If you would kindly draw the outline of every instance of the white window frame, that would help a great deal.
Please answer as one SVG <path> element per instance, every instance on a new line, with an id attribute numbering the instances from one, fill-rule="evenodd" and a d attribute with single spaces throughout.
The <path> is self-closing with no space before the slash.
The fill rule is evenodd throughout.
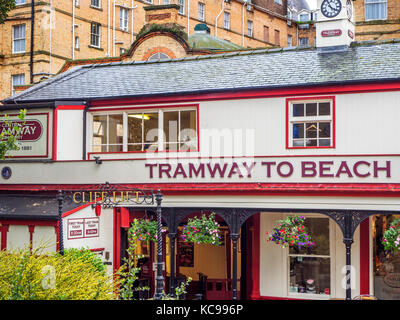
<path id="1" fill-rule="evenodd" d="M 251 20 L 247 20 L 247 36 L 249 37 L 253 37 L 254 32 L 253 28 L 254 29 L 253 21 Z"/>
<path id="2" fill-rule="evenodd" d="M 77 36 L 75 36 L 74 46 L 75 50 L 79 50 L 80 48 L 79 37 Z"/>
<path id="3" fill-rule="evenodd" d="M 224 14 L 224 28 L 230 30 L 230 13 L 225 11 Z"/>
<path id="4" fill-rule="evenodd" d="M 199 137 L 198 118 L 198 109 L 195 107 L 187 107 L 183 106 L 178 108 L 164 108 L 160 107 L 160 109 L 133 109 L 121 111 L 94 112 L 87 118 L 91 120 L 88 126 L 89 134 L 88 138 L 89 138 L 90 143 L 87 149 L 94 153 L 93 134 L 93 116 L 107 116 L 107 121 L 106 144 L 95 145 L 98 146 L 106 146 L 107 151 L 97 152 L 95 153 L 114 153 L 109 151 L 109 146 L 117 144 L 109 144 L 109 115 L 123 115 L 123 142 L 122 146 L 123 152 L 147 152 L 144 149 L 145 144 L 144 140 L 145 138 L 143 133 L 142 135 L 142 142 L 137 144 L 142 144 L 142 151 L 128 151 L 128 145 L 132 145 L 132 143 L 128 143 L 128 114 L 135 113 L 142 113 L 142 114 L 158 112 L 158 128 L 159 132 L 156 149 L 160 152 L 165 150 L 164 146 L 166 143 L 162 134 L 164 129 L 164 113 L 171 112 L 179 112 L 178 127 L 180 129 L 180 112 L 185 111 L 195 111 L 196 115 L 196 122 L 195 120 L 196 128 L 196 146 L 194 150 L 189 150 L 189 152 L 198 152 L 198 141 Z M 169 142 L 172 143 L 178 143 L 178 150 L 171 150 L 171 152 L 180 152 L 180 144 L 184 141 L 181 141 L 180 131 L 178 128 L 178 136 L 176 142 Z M 153 148 L 146 150 L 149 151 L 153 151 L 154 145 Z M 144 129 L 142 125 L 142 133 Z"/>
<path id="5" fill-rule="evenodd" d="M 14 86 L 23 85 L 25 85 L 25 74 L 16 74 L 11 76 L 11 94 L 14 95 L 15 93 Z M 19 81 L 16 81 L 17 80 Z M 24 81 L 21 81 L 22 80 Z"/>
<path id="6" fill-rule="evenodd" d="M 21 5 L 26 4 L 26 0 L 16 0 L 15 2 L 16 6 L 17 6 Z"/>
<path id="7" fill-rule="evenodd" d="M 299 37 L 299 46 L 308 46 L 309 44 L 309 38 L 307 37 Z M 306 42 L 307 43 L 302 43 L 302 41 Z"/>
<path id="8" fill-rule="evenodd" d="M 287 119 L 288 123 L 288 138 L 287 145 L 289 149 L 301 149 L 324 148 L 334 148 L 335 144 L 334 115 L 335 111 L 334 110 L 335 107 L 333 98 L 319 99 L 306 99 L 292 100 L 288 101 L 288 115 Z M 297 123 L 323 123 L 330 122 L 330 146 L 319 146 L 319 140 L 325 138 L 320 138 L 317 134 L 317 146 L 306 146 L 307 139 L 304 131 L 303 138 L 298 138 L 304 140 L 304 146 L 294 146 L 294 141 L 293 134 L 293 125 Z M 324 103 L 329 101 L 330 105 L 330 115 L 326 115 L 306 116 L 304 111 L 304 116 L 293 116 L 293 104 L 304 104 L 304 109 L 306 109 L 306 104 L 311 103 Z M 306 126 L 304 124 L 304 130 L 306 130 Z"/>
<path id="9" fill-rule="evenodd" d="M 101 8 L 101 0 L 91 0 L 91 7 L 96 8 Z M 96 2 L 96 4 L 92 4 L 95 2 Z"/>
<path id="10" fill-rule="evenodd" d="M 94 47 L 99 48 L 101 47 L 101 24 L 94 22 L 93 21 L 90 25 L 90 45 Z M 98 28 L 98 34 L 93 33 L 93 25 L 96 25 Z M 93 44 L 92 41 L 93 37 L 97 37 L 98 39 L 98 44 Z"/>
<path id="11" fill-rule="evenodd" d="M 201 21 L 205 21 L 205 3 L 201 2 L 198 2 L 198 19 Z"/>
<path id="12" fill-rule="evenodd" d="M 388 11 L 387 4 L 387 0 L 364 0 L 365 12 L 364 11 L 365 17 L 365 21 L 380 20 L 386 20 L 388 17 Z M 367 8 L 370 8 L 375 5 L 382 5 L 384 4 L 385 6 L 385 11 L 386 15 L 383 17 L 381 17 L 367 18 Z"/>
<path id="13" fill-rule="evenodd" d="M 178 12 L 179 14 L 184 15 L 185 13 L 185 0 L 178 0 L 178 3 L 179 7 Z"/>
<path id="14" fill-rule="evenodd" d="M 299 16 L 299 21 L 301 22 L 305 22 L 310 21 L 310 14 L 308 13 L 300 13 Z M 302 17 L 307 17 L 304 19 L 302 19 Z"/>
<path id="15" fill-rule="evenodd" d="M 120 7 L 120 29 L 126 31 L 128 31 L 129 19 L 129 12 L 127 8 Z"/>
<path id="16" fill-rule="evenodd" d="M 26 52 L 26 25 L 24 24 L 21 24 L 17 25 L 13 25 L 12 28 L 12 53 L 22 53 Z M 19 41 L 23 41 L 23 50 L 19 51 L 16 51 L 15 45 L 16 41 L 21 42 Z M 17 28 L 22 28 L 23 30 L 23 35 L 20 37 L 15 37 L 15 35 Z"/>
<path id="17" fill-rule="evenodd" d="M 293 39 L 292 35 L 288 35 L 287 42 L 287 47 L 292 47 L 293 45 Z"/>
<path id="18" fill-rule="evenodd" d="M 286 253 L 287 254 L 283 255 L 285 260 L 284 264 L 286 268 L 285 276 L 283 280 L 283 287 L 286 288 L 286 295 L 291 298 L 308 299 L 327 300 L 331 298 L 336 296 L 335 288 L 336 280 L 336 260 L 335 256 L 336 248 L 336 236 L 335 223 L 327 216 L 320 214 L 311 214 L 306 213 L 301 215 L 306 218 L 323 218 L 328 219 L 329 227 L 329 256 L 324 255 L 290 254 L 289 252 L 289 248 L 285 248 Z M 330 294 L 328 295 L 317 294 L 301 293 L 290 292 L 290 256 L 314 257 L 318 258 L 319 257 L 326 258 L 330 258 Z M 286 218 L 287 214 L 283 217 Z"/>
<path id="19" fill-rule="evenodd" d="M 282 2 L 282 0 L 274 0 L 274 3 L 281 5 L 283 5 Z"/>

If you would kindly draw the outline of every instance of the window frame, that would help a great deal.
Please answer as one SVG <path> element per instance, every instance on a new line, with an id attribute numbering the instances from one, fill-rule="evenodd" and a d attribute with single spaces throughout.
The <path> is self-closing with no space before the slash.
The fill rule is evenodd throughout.
<path id="1" fill-rule="evenodd" d="M 98 9 L 101 9 L 102 7 L 102 5 L 101 0 L 91 0 L 90 7 Z M 98 6 L 93 4 L 93 1 L 98 1 Z"/>
<path id="2" fill-rule="evenodd" d="M 224 29 L 229 30 L 230 30 L 231 24 L 231 20 L 230 13 L 226 11 L 224 11 Z"/>
<path id="3" fill-rule="evenodd" d="M 27 84 L 26 83 L 25 73 L 20 73 L 22 74 L 15 74 L 11 75 L 11 91 L 12 97 L 15 93 L 14 86 L 23 85 Z M 19 77 L 23 78 L 23 84 L 14 84 L 14 79 L 17 79 Z"/>
<path id="4" fill-rule="evenodd" d="M 17 25 L 13 25 L 11 31 L 12 29 L 12 54 L 25 53 L 26 51 L 26 24 L 15 24 Z M 17 28 L 18 27 L 23 27 L 24 32 L 23 33 L 23 37 L 19 38 L 15 38 L 15 28 Z M 22 41 L 23 39 L 24 45 L 23 51 L 15 51 L 15 42 L 18 41 Z"/>
<path id="5" fill-rule="evenodd" d="M 200 1 L 198 3 L 198 20 L 203 21 L 204 23 L 205 19 L 205 3 Z"/>
<path id="6" fill-rule="evenodd" d="M 183 15 L 185 15 L 185 0 L 178 0 L 179 9 L 178 10 L 178 14 Z"/>
<path id="7" fill-rule="evenodd" d="M 190 105 L 170 105 L 155 107 L 146 107 L 146 106 L 135 108 L 130 107 L 126 108 L 118 108 L 99 111 L 95 110 L 90 110 L 88 120 L 88 151 L 88 157 L 89 159 L 91 154 L 132 154 L 152 152 L 199 152 L 200 145 L 199 136 L 200 138 L 199 127 L 199 104 L 192 104 Z M 153 113 L 158 112 L 158 130 L 164 130 L 163 127 L 163 116 L 164 112 L 175 112 L 177 111 L 196 111 L 196 117 L 195 121 L 196 131 L 196 147 L 191 150 L 166 150 L 165 147 L 167 142 L 164 141 L 165 136 L 161 139 L 157 139 L 157 150 L 128 151 L 128 147 L 133 144 L 128 142 L 128 113 Z M 117 145 L 115 144 L 109 144 L 109 133 L 108 116 L 111 115 L 123 115 L 123 136 L 122 151 L 94 151 L 93 136 L 94 138 L 93 129 L 93 116 L 107 116 L 107 123 L 106 144 L 95 145 L 98 146 L 106 145 L 106 150 L 108 150 L 110 145 Z M 180 144 L 180 133 L 178 130 L 178 139 L 177 144 Z M 161 124 L 162 128 L 160 129 Z"/>
<path id="8" fill-rule="evenodd" d="M 370 2 L 366 2 L 369 0 L 364 0 L 364 20 L 366 21 L 383 20 L 387 20 L 388 18 L 388 7 L 387 0 L 373 0 Z M 386 8 L 385 13 L 386 11 L 386 16 L 383 18 L 373 18 L 367 19 L 367 6 L 371 5 L 375 5 L 373 4 L 386 4 Z"/>
<path id="9" fill-rule="evenodd" d="M 336 114 L 335 110 L 336 106 L 335 100 L 335 96 L 317 96 L 315 97 L 293 98 L 286 98 L 286 118 L 285 116 L 286 123 L 286 149 L 336 149 Z M 331 146 L 293 146 L 293 123 L 296 122 L 304 123 L 307 122 L 326 122 L 330 121 L 331 142 Z M 320 116 L 300 117 L 293 121 L 292 112 L 294 103 L 311 103 L 313 102 L 331 102 L 331 110 L 330 119 L 328 119 L 328 116 Z"/>
<path id="10" fill-rule="evenodd" d="M 17 6 L 26 4 L 26 0 L 16 0 L 15 5 Z M 19 1 L 23 1 L 19 3 L 16 2 Z"/>
<path id="11" fill-rule="evenodd" d="M 120 8 L 120 29 L 124 31 L 128 31 L 129 25 L 129 11 L 127 8 L 121 7 Z"/>
<path id="12" fill-rule="evenodd" d="M 328 300 L 336 295 L 335 289 L 336 279 L 336 260 L 335 256 L 336 246 L 335 224 L 329 217 L 322 214 L 312 213 L 306 213 L 301 215 L 306 218 L 321 219 L 327 219 L 329 224 L 329 256 L 323 255 L 294 254 L 290 254 L 289 248 L 285 248 L 285 256 L 284 254 L 286 269 L 286 277 L 282 280 L 286 282 L 285 283 L 284 288 L 286 288 L 286 296 L 291 298 L 304 299 L 311 299 Z M 313 257 L 330 258 L 330 293 L 331 294 L 327 295 L 304 293 L 300 293 L 290 292 L 290 256 Z M 285 214 L 284 218 L 287 216 Z"/>
<path id="13" fill-rule="evenodd" d="M 101 24 L 96 22 L 91 22 L 90 27 L 90 46 L 98 48 L 101 48 Z M 98 34 L 95 34 L 91 31 L 93 31 L 93 25 L 94 25 L 98 26 Z M 92 43 L 93 36 L 94 36 L 98 37 L 98 45 Z"/>
<path id="14" fill-rule="evenodd" d="M 246 33 L 248 37 L 254 37 L 254 25 L 252 20 L 247 20 L 247 33 Z M 249 35 L 249 30 L 250 30 L 251 31 Z M 249 25 L 251 28 L 249 29 Z"/>

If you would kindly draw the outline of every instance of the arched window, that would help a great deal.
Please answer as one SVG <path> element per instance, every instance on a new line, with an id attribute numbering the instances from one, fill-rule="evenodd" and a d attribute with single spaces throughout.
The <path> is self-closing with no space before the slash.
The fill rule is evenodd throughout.
<path id="1" fill-rule="evenodd" d="M 163 53 L 159 52 L 158 52 L 154 54 L 149 57 L 147 61 L 151 61 L 166 60 L 171 58 L 167 55 Z"/>

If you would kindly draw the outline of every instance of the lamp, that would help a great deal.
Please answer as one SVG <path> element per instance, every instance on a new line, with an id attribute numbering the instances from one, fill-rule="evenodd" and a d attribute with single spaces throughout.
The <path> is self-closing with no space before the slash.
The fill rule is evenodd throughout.
<path id="1" fill-rule="evenodd" d="M 101 161 L 100 156 L 95 156 L 94 159 L 95 159 L 95 163 L 98 164 L 102 164 L 102 159 Z"/>

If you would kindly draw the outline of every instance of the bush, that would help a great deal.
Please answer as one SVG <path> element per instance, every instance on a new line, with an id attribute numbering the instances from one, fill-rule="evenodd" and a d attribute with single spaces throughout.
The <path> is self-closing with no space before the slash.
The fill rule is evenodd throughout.
<path id="1" fill-rule="evenodd" d="M 0 251 L 0 300 L 108 300 L 117 298 L 115 285 L 111 276 L 107 275 L 99 266 L 95 258 L 84 251 L 80 252 L 73 250 L 66 250 L 66 254 L 62 256 L 58 253 L 47 255 L 40 254 L 39 250 L 36 250 L 31 253 L 29 249 L 9 252 L 11 251 Z"/>

